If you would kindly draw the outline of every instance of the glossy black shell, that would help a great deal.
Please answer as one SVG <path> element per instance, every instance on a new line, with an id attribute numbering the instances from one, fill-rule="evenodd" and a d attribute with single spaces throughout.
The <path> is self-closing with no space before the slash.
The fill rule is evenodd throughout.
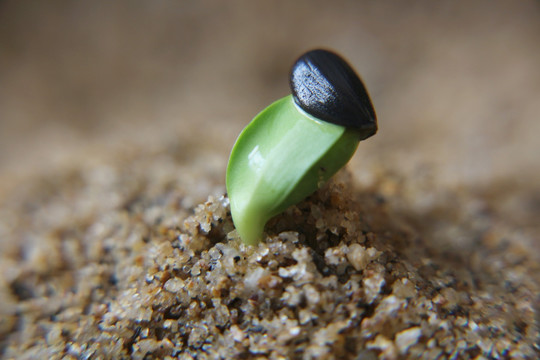
<path id="1" fill-rule="evenodd" d="M 291 70 L 290 77 L 290 85 L 295 102 L 305 111 L 316 118 L 332 123 L 356 129 L 360 134 L 362 140 L 375 134 L 377 130 L 377 123 L 375 111 L 363 82 L 347 62 L 337 54 L 326 50 L 317 49 L 305 53 L 296 61 Z"/>

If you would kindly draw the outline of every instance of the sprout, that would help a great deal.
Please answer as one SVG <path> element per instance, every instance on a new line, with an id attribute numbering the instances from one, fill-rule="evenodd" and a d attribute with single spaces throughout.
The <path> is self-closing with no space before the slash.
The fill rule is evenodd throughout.
<path id="1" fill-rule="evenodd" d="M 291 94 L 275 102 L 258 114 L 239 136 L 232 150 L 228 165 L 226 183 L 233 221 L 242 240 L 247 244 L 255 244 L 260 241 L 265 224 L 269 219 L 312 194 L 350 160 L 360 141 L 375 134 L 377 130 L 376 116 L 368 94 L 361 80 L 347 62 L 334 53 L 324 50 L 313 50 L 302 55 L 293 65 L 290 76 Z"/>

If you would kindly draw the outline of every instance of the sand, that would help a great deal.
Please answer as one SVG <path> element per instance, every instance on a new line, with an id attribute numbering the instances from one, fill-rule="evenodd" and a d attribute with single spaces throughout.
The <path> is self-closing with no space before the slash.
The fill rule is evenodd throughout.
<path id="1" fill-rule="evenodd" d="M 439 191 L 420 176 L 405 180 L 380 170 L 370 185 L 359 185 L 347 169 L 311 197 L 272 220 L 266 228 L 265 240 L 257 246 L 244 246 L 233 229 L 226 194 L 210 196 L 206 202 L 190 206 L 189 190 L 181 185 L 194 181 L 180 171 L 187 166 L 164 152 L 145 158 L 124 156 L 120 163 L 99 164 L 86 171 L 77 170 L 34 182 L 32 187 L 8 197 L 12 206 L 3 208 L 1 229 L 15 241 L 1 253 L 2 349 L 5 358 L 159 358 L 204 359 L 237 358 L 301 359 L 496 358 L 535 358 L 538 354 L 538 302 L 540 271 L 537 252 L 530 251 L 534 238 L 490 205 L 490 199 L 466 192 Z"/>

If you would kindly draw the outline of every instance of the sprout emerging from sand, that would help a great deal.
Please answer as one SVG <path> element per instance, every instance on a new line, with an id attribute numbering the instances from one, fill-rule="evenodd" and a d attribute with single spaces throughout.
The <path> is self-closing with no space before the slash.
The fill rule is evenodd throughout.
<path id="1" fill-rule="evenodd" d="M 290 76 L 291 94 L 275 102 L 258 114 L 239 136 L 232 150 L 228 165 L 226 183 L 233 221 L 242 240 L 251 245 L 260 241 L 265 224 L 269 219 L 302 200 L 314 192 L 350 160 L 360 141 L 374 135 L 377 130 L 376 116 L 368 94 L 361 80 L 348 63 L 335 53 L 325 50 L 313 50 L 302 55 L 293 65 Z"/>

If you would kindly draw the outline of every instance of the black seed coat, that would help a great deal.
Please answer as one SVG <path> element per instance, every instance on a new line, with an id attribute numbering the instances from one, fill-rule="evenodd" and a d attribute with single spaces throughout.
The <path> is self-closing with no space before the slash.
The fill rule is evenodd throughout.
<path id="1" fill-rule="evenodd" d="M 317 49 L 304 54 L 296 61 L 291 70 L 290 79 L 290 85 L 295 102 L 306 112 L 321 120 L 351 128 L 359 131 L 362 139 L 368 138 L 377 132 L 377 122 L 374 109 L 364 84 L 348 63 L 338 55 L 330 51 Z"/>

